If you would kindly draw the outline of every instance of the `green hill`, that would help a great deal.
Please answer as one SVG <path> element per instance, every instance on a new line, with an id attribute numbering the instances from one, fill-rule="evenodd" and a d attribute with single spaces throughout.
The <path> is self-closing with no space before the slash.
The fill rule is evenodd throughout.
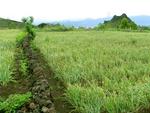
<path id="1" fill-rule="evenodd" d="M 38 25 L 38 28 L 40 28 L 44 30 L 51 31 L 70 31 L 74 29 L 74 27 L 68 27 L 64 25 L 62 25 L 58 23 L 54 24 L 46 23 L 42 23 Z"/>
<path id="2" fill-rule="evenodd" d="M 0 28 L 11 28 L 9 29 L 14 28 L 21 28 L 25 25 L 21 22 L 15 21 L 13 20 L 0 18 Z"/>
<path id="3" fill-rule="evenodd" d="M 137 27 L 136 23 L 135 23 L 125 14 L 120 15 L 122 16 L 118 16 L 114 15 L 112 19 L 108 21 L 104 21 L 104 23 L 99 25 L 98 27 L 101 28 L 106 28 L 121 29 L 130 29 L 134 30 L 138 28 Z"/>

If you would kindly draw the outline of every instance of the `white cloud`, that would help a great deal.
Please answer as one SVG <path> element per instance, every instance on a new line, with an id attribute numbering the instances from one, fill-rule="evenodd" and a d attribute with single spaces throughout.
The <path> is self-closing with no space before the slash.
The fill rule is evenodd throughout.
<path id="1" fill-rule="evenodd" d="M 150 15 L 150 9 L 149 4 L 150 6 L 150 0 L 0 0 L 0 17 L 10 18 L 13 19 L 20 20 L 22 17 L 27 16 L 34 16 L 35 19 L 55 20 L 59 20 L 70 19 L 68 20 L 75 19 L 94 18 L 98 18 L 102 17 L 111 16 L 115 14 L 117 14 L 119 15 L 123 13 L 128 13 L 126 14 L 130 16 L 139 15 Z"/>

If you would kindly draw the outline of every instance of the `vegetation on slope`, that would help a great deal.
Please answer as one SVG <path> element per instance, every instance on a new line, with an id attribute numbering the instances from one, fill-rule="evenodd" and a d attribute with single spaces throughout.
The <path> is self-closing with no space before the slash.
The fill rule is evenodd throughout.
<path id="1" fill-rule="evenodd" d="M 104 23 L 102 24 L 100 24 L 95 28 L 100 29 L 105 29 L 103 28 L 108 29 L 125 29 L 136 30 L 138 28 L 136 24 L 125 14 L 120 15 L 122 16 L 118 16 L 114 15 L 112 19 L 109 21 L 104 21 Z"/>
<path id="2" fill-rule="evenodd" d="M 13 20 L 0 18 L 0 26 L 1 30 L 3 28 L 15 29 L 13 28 L 23 28 L 24 24 L 21 22 L 15 21 Z"/>
<path id="3" fill-rule="evenodd" d="M 38 25 L 38 28 L 42 28 L 39 30 L 52 31 L 71 31 L 75 29 L 74 27 L 67 27 L 58 23 L 59 24 L 50 24 L 46 23 L 42 23 Z"/>

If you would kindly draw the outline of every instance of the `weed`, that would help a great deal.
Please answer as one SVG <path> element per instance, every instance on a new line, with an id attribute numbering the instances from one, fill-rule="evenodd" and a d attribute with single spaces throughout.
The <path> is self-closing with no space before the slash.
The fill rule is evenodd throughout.
<path id="1" fill-rule="evenodd" d="M 30 92 L 29 92 L 25 94 L 17 94 L 11 95 L 4 101 L 0 103 L 0 112 L 6 111 L 4 112 L 6 113 L 13 113 L 11 112 L 15 113 L 16 109 L 20 107 L 25 103 L 29 101 L 31 96 L 32 96 Z"/>

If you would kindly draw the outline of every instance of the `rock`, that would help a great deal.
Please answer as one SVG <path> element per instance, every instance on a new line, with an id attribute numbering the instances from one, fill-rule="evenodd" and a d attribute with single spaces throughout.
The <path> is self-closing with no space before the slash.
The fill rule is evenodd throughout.
<path id="1" fill-rule="evenodd" d="M 39 109 L 36 109 L 31 112 L 28 113 L 41 113 Z"/>
<path id="2" fill-rule="evenodd" d="M 32 109 L 32 110 L 36 108 L 36 105 L 32 102 L 31 104 L 30 102 L 29 108 Z"/>
<path id="3" fill-rule="evenodd" d="M 50 113 L 48 108 L 44 106 L 42 108 L 42 112 L 45 113 Z"/>
<path id="4" fill-rule="evenodd" d="M 36 75 L 43 75 L 44 70 L 43 69 L 43 68 L 39 66 L 40 67 L 36 67 L 33 69 L 33 73 Z"/>
<path id="5" fill-rule="evenodd" d="M 42 83 L 44 83 L 48 84 L 48 81 L 45 79 L 41 80 Z"/>
<path id="6" fill-rule="evenodd" d="M 38 91 L 40 88 L 40 86 L 34 86 L 32 89 L 33 92 Z"/>
<path id="7" fill-rule="evenodd" d="M 46 101 L 47 107 L 51 108 L 49 107 L 52 107 L 52 103 L 53 104 L 51 100 L 48 100 Z"/>
<path id="8" fill-rule="evenodd" d="M 54 107 L 53 107 L 49 109 L 49 113 L 56 113 L 56 111 Z"/>
<path id="9" fill-rule="evenodd" d="M 46 103 L 46 99 L 40 99 L 39 101 L 39 105 L 42 106 L 46 106 L 47 104 Z"/>

